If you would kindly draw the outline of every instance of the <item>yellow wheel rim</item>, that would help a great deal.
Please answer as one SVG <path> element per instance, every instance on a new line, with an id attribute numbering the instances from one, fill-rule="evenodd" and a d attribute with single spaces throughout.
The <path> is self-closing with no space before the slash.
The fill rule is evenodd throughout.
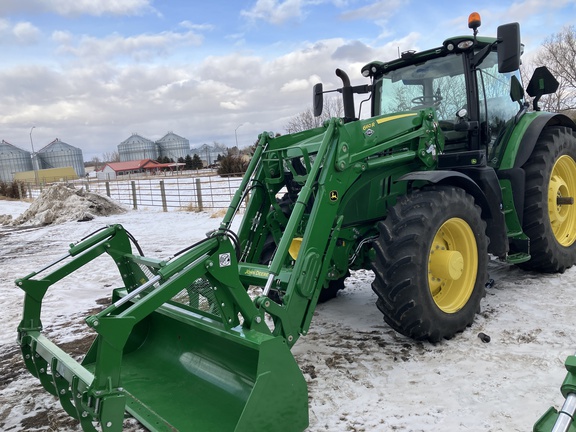
<path id="1" fill-rule="evenodd" d="M 564 154 L 556 162 L 552 170 L 548 188 L 548 209 L 549 217 L 553 232 L 556 239 L 562 246 L 567 247 L 572 245 L 576 239 L 576 204 L 570 204 L 569 201 L 576 196 L 576 162 L 570 157 Z"/>
<path id="2" fill-rule="evenodd" d="M 444 223 L 437 232 L 433 240 L 429 254 L 428 269 L 428 279 L 430 291 L 436 305 L 445 313 L 455 313 L 462 309 L 468 301 L 474 289 L 477 275 L 478 257 L 477 243 L 473 232 L 467 222 L 459 218 L 451 218 Z"/>

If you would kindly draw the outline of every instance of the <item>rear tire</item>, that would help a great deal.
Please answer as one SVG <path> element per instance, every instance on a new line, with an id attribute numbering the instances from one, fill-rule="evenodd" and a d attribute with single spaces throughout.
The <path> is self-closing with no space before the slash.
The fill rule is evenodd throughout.
<path id="1" fill-rule="evenodd" d="M 384 316 L 385 322 L 398 332 L 414 339 L 435 342 L 450 338 L 472 324 L 485 292 L 488 256 L 487 251 L 486 223 L 482 220 L 480 208 L 474 204 L 474 198 L 461 189 L 448 186 L 432 186 L 401 197 L 389 213 L 386 219 L 378 224 L 380 236 L 374 243 L 376 257 L 373 266 L 375 277 L 372 287 L 378 297 L 377 306 Z"/>
<path id="2" fill-rule="evenodd" d="M 523 167 L 526 174 L 525 204 L 523 218 L 523 230 L 530 239 L 530 253 L 532 257 L 529 261 L 518 265 L 523 269 L 549 273 L 562 273 L 576 262 L 576 204 L 558 204 L 557 198 L 576 198 L 576 133 L 569 128 L 558 126 L 544 128 L 530 157 Z"/>

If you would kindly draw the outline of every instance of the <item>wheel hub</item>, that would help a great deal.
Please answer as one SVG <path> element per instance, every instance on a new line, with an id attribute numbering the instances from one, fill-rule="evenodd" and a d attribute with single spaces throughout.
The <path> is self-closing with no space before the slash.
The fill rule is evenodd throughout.
<path id="1" fill-rule="evenodd" d="M 467 222 L 459 218 L 451 218 L 446 221 L 437 232 L 432 242 L 428 260 L 428 280 L 430 292 L 435 303 L 444 313 L 456 313 L 464 306 L 470 297 L 474 288 L 477 272 L 478 256 L 476 240 L 473 232 Z"/>
<path id="2" fill-rule="evenodd" d="M 464 269 L 464 260 L 462 255 L 459 251 L 441 250 L 432 251 L 430 257 L 430 270 L 432 274 L 442 279 L 457 280 L 461 277 Z"/>
<path id="3" fill-rule="evenodd" d="M 576 194 L 576 162 L 569 156 L 563 154 L 556 162 L 552 170 L 548 186 L 548 213 L 554 236 L 561 245 L 565 247 L 571 246 L 576 240 L 576 208 L 573 203 L 573 199 Z"/>

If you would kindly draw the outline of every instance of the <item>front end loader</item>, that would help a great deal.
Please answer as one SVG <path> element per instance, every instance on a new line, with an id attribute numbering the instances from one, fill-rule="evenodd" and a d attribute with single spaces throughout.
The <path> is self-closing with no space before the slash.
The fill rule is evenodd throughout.
<path id="1" fill-rule="evenodd" d="M 544 69 L 537 70 L 526 91 L 536 99 L 531 112 L 518 73 L 521 49 L 518 23 L 499 26 L 497 38 L 478 37 L 479 17 L 473 14 L 469 23 L 475 34 L 447 39 L 440 47 L 418 53 L 411 51 L 390 62 L 370 62 L 361 71 L 371 84 L 352 86 L 346 73 L 338 69 L 345 116 L 326 120 L 321 127 L 283 136 L 262 132 L 245 175 L 219 227 L 198 242 L 165 261 L 145 257 L 134 238 L 120 225 L 109 226 L 71 246 L 66 256 L 15 282 L 25 292 L 23 317 L 17 331 L 27 368 L 86 430 L 120 431 L 126 410 L 150 430 L 159 431 L 303 431 L 308 425 L 306 382 L 289 350 L 309 329 L 317 303 L 335 297 L 352 269 L 373 269 L 377 305 L 389 327 L 413 339 L 437 342 L 451 338 L 471 325 L 486 291 L 488 254 L 532 271 L 562 272 L 576 262 L 576 125 L 566 116 L 539 111 L 538 98 L 557 89 L 557 81 Z M 101 255 L 108 255 L 118 269 L 124 285 L 114 290 L 109 307 L 85 319 L 97 338 L 79 363 L 42 335 L 41 304 L 49 287 Z M 366 119 L 355 112 L 355 97 L 368 93 L 372 111 Z M 321 84 L 314 87 L 314 112 L 321 114 L 324 90 Z M 232 222 L 244 201 L 248 201 L 237 232 L 232 231 Z"/>
<path id="2" fill-rule="evenodd" d="M 576 432 L 576 422 L 574 419 L 576 415 L 576 355 L 572 355 L 567 358 L 565 362 L 565 367 L 567 371 L 567 375 L 561 387 L 561 392 L 565 399 L 564 403 L 559 411 L 552 407 L 537 421 L 533 428 L 533 432 Z"/>

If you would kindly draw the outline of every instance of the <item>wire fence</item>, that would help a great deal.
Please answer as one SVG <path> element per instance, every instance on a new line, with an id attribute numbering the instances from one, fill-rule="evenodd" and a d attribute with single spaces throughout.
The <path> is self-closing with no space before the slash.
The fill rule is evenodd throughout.
<path id="1" fill-rule="evenodd" d="M 87 191 L 94 192 L 107 196 L 117 202 L 130 206 L 135 209 L 153 207 L 161 207 L 164 211 L 179 210 L 198 211 L 227 209 L 233 196 L 241 182 L 241 174 L 224 177 L 216 175 L 187 176 L 181 174 L 177 176 L 144 176 L 140 178 L 132 176 L 127 179 L 121 177 L 111 180 L 86 179 L 78 180 L 68 180 L 62 178 L 62 182 L 79 187 L 84 187 Z M 32 183 L 19 183 L 18 191 L 20 199 L 35 198 L 49 185 L 37 186 Z"/>

